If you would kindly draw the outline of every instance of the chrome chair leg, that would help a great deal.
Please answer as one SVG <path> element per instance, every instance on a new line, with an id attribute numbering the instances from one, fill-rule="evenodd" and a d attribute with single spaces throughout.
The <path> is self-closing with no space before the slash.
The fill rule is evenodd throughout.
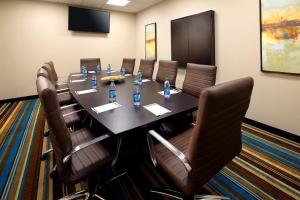
<path id="1" fill-rule="evenodd" d="M 155 190 L 150 190 L 150 193 L 152 193 L 161 195 L 175 199 L 181 200 L 185 200 L 184 199 L 181 195 L 175 194 L 171 194 L 167 192 Z"/>
<path id="2" fill-rule="evenodd" d="M 211 200 L 230 200 L 230 198 L 222 196 L 214 195 L 195 195 L 194 198 L 194 200 L 202 200 L 206 199 Z"/>
<path id="3" fill-rule="evenodd" d="M 85 190 L 81 190 L 81 191 L 65 196 L 59 199 L 60 200 L 70 200 L 74 199 L 83 198 L 83 196 L 85 200 L 88 200 L 90 195 L 89 192 L 88 192 Z"/>
<path id="4" fill-rule="evenodd" d="M 50 173 L 50 177 L 53 178 L 57 175 L 57 165 L 55 165 L 51 171 Z"/>
<path id="5" fill-rule="evenodd" d="M 105 199 L 96 194 L 95 193 L 92 197 L 92 199 L 96 199 L 105 200 Z"/>
<path id="6" fill-rule="evenodd" d="M 105 187 L 105 186 L 109 184 L 117 179 L 118 179 L 123 176 L 128 174 L 126 173 L 128 172 L 124 172 L 122 173 L 117 175 L 113 177 L 107 181 L 103 184 L 99 186 L 97 186 L 95 191 L 100 190 Z"/>
<path id="7" fill-rule="evenodd" d="M 122 137 L 119 137 L 116 149 L 116 153 L 112 162 L 112 166 L 116 166 L 115 165 L 118 159 L 121 146 L 122 141 Z"/>
<path id="8" fill-rule="evenodd" d="M 53 149 L 49 149 L 45 151 L 44 151 L 41 156 L 40 160 L 46 160 L 47 159 L 49 154 L 53 151 Z"/>

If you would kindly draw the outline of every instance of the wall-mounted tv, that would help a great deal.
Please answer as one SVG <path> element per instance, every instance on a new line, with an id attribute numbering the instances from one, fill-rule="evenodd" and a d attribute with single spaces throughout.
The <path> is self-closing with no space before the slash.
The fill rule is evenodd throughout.
<path id="1" fill-rule="evenodd" d="M 68 26 L 68 30 L 75 31 L 90 32 L 94 32 L 109 33 L 110 27 L 110 13 L 105 11 L 101 11 L 92 9 L 81 8 L 75 7 L 70 6 L 69 9 Z"/>

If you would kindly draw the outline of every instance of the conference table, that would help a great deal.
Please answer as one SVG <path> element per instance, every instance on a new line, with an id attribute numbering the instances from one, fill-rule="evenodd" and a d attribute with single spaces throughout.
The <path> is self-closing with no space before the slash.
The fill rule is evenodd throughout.
<path id="1" fill-rule="evenodd" d="M 164 96 L 158 93 L 163 90 L 163 84 L 157 82 L 149 79 L 148 82 L 143 82 L 141 86 L 141 105 L 136 107 L 133 103 L 133 85 L 136 80 L 136 75 L 126 75 L 124 80 L 120 82 L 115 82 L 117 94 L 116 102 L 121 105 L 120 107 L 97 114 L 93 108 L 110 103 L 109 102 L 109 83 L 100 81 L 101 77 L 107 76 L 106 71 L 102 71 L 101 74 L 97 74 L 97 82 L 96 91 L 94 92 L 83 94 L 78 94 L 78 91 L 82 91 L 92 89 L 91 76 L 89 73 L 86 80 L 82 81 L 82 76 L 78 73 L 73 73 L 69 75 L 68 81 L 68 85 L 71 93 L 74 98 L 92 118 L 104 126 L 113 134 L 119 136 L 119 141 L 117 147 L 117 151 L 119 151 L 122 140 L 122 134 L 132 131 L 139 128 L 145 128 L 172 116 L 189 112 L 195 111 L 198 106 L 199 99 L 183 92 L 182 91 L 176 94 L 171 94 L 170 99 L 165 99 Z M 157 116 L 148 110 L 144 108 L 145 105 L 149 105 L 155 103 L 171 111 L 159 116 Z M 112 72 L 111 76 L 121 74 L 118 72 Z M 78 81 L 73 82 L 75 80 L 80 80 Z M 116 157 L 114 161 L 118 158 Z"/>

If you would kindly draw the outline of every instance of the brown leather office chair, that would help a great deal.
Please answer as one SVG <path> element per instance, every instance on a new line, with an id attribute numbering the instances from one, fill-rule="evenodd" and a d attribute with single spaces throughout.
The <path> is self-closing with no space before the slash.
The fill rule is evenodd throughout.
<path id="1" fill-rule="evenodd" d="M 98 64 L 101 65 L 101 61 L 100 58 L 84 58 L 80 59 L 80 71 L 82 70 L 82 66 L 85 65 L 88 72 L 89 71 L 95 71 L 96 73 L 97 69 L 97 66 Z"/>
<path id="2" fill-rule="evenodd" d="M 50 67 L 52 75 L 52 77 L 56 84 L 56 89 L 59 90 L 67 89 L 68 87 L 67 81 L 60 81 L 58 80 L 58 76 L 55 69 L 53 61 L 50 61 L 45 63 L 46 65 L 47 63 Z"/>
<path id="3" fill-rule="evenodd" d="M 194 96 L 198 98 L 199 97 L 202 90 L 208 87 L 215 85 L 217 68 L 216 66 L 206 65 L 202 65 L 198 64 L 188 63 L 187 66 L 186 71 L 186 75 L 184 80 L 182 89 L 183 91 L 184 92 Z"/>
<path id="4" fill-rule="evenodd" d="M 253 79 L 249 77 L 240 79 L 217 85 L 203 90 L 200 95 L 198 116 L 195 126 L 182 132 L 169 140 L 166 140 L 153 130 L 150 130 L 147 136 L 151 157 L 156 166 L 156 161 L 166 173 L 174 182 L 179 189 L 183 192 L 186 197 L 193 197 L 203 184 L 204 184 L 211 178 L 238 154 L 241 150 L 241 124 L 244 117 L 249 106 L 253 85 Z M 154 146 L 151 140 L 153 135 L 160 143 Z"/>
<path id="5" fill-rule="evenodd" d="M 125 73 L 129 74 L 133 74 L 134 70 L 135 63 L 135 59 L 133 58 L 123 58 L 122 66 L 125 68 Z"/>
<path id="6" fill-rule="evenodd" d="M 106 134 L 99 135 L 95 130 L 88 127 L 80 129 L 70 134 L 70 132 L 65 123 L 58 103 L 55 89 L 48 79 L 41 76 L 37 78 L 37 90 L 43 107 L 50 131 L 50 135 L 53 148 L 55 155 L 55 159 L 57 166 L 57 170 L 60 180 L 66 184 L 74 184 L 83 180 L 89 176 L 93 176 L 95 174 L 105 166 L 107 166 L 111 161 L 111 153 L 102 145 L 99 142 L 104 140 L 110 136 Z M 73 199 L 81 197 L 89 197 L 89 193 L 85 190 L 65 197 L 67 199 Z"/>
<path id="7" fill-rule="evenodd" d="M 42 65 L 42 69 L 43 68 L 47 71 L 49 75 L 49 79 L 55 87 L 57 92 L 60 93 L 60 92 L 64 92 L 69 91 L 68 84 L 66 83 L 59 83 L 58 80 L 57 75 L 54 68 L 54 66 L 53 64 L 51 68 L 51 65 L 49 63 L 45 63 Z"/>
<path id="8" fill-rule="evenodd" d="M 157 82 L 164 83 L 165 79 L 168 78 L 171 86 L 175 86 L 177 74 L 178 65 L 178 61 L 172 61 L 164 60 L 160 60 L 157 74 L 156 79 Z"/>
<path id="9" fill-rule="evenodd" d="M 142 74 L 143 79 L 144 78 L 147 78 L 152 79 L 154 68 L 155 60 L 143 59 L 140 60 L 140 65 L 139 70 Z"/>
<path id="10" fill-rule="evenodd" d="M 73 105 L 72 103 L 74 103 L 73 100 L 72 95 L 70 93 L 68 88 L 66 89 L 60 90 L 56 90 L 58 98 L 58 99 L 60 106 L 64 106 L 72 104 Z M 48 64 L 44 64 L 38 71 L 37 73 L 37 77 L 42 76 L 48 79 L 54 86 L 55 88 L 55 82 L 51 72 L 50 66 Z"/>

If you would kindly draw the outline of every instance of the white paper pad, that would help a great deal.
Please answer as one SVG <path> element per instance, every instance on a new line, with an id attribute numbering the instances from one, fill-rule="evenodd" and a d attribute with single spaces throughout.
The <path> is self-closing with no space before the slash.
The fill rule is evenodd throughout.
<path id="1" fill-rule="evenodd" d="M 74 92 L 78 95 L 90 93 L 97 92 L 97 90 L 95 89 L 90 89 L 86 90 L 76 91 Z"/>
<path id="2" fill-rule="evenodd" d="M 117 72 L 115 70 L 111 70 L 111 73 Z"/>
<path id="3" fill-rule="evenodd" d="M 92 73 L 97 73 L 94 71 L 89 71 L 87 72 L 91 74 Z"/>
<path id="4" fill-rule="evenodd" d="M 170 92 L 171 95 L 174 94 L 180 93 L 182 91 L 178 89 L 171 89 Z M 164 95 L 164 93 L 165 92 L 162 91 L 158 92 L 160 95 Z"/>
<path id="5" fill-rule="evenodd" d="M 125 77 L 132 76 L 132 74 L 125 74 Z"/>
<path id="6" fill-rule="evenodd" d="M 169 112 L 171 112 L 171 111 L 163 107 L 156 103 L 152 103 L 154 104 L 150 104 L 143 107 L 154 114 L 154 115 L 159 116 Z"/>
<path id="7" fill-rule="evenodd" d="M 147 79 L 143 79 L 142 82 L 142 83 L 146 82 L 150 82 L 152 80 Z M 134 82 L 139 82 L 137 80 Z"/>
<path id="8" fill-rule="evenodd" d="M 72 74 L 71 76 L 75 77 L 80 76 L 82 76 L 82 74 Z"/>
<path id="9" fill-rule="evenodd" d="M 69 81 L 72 83 L 81 82 L 87 81 L 83 79 L 78 79 L 80 80 L 73 80 Z"/>
<path id="10" fill-rule="evenodd" d="M 109 103 L 101 106 L 95 107 L 92 108 L 92 110 L 98 114 L 103 112 L 117 108 L 121 106 L 122 105 L 116 102 L 112 102 L 114 103 Z"/>

